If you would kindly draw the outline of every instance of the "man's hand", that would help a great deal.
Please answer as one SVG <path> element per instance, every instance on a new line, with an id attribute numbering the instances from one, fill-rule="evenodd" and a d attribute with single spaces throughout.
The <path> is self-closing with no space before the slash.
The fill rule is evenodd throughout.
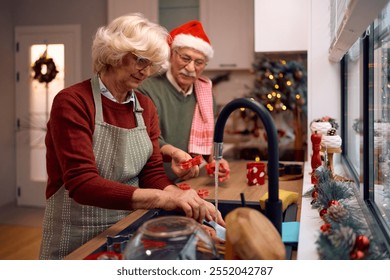
<path id="1" fill-rule="evenodd" d="M 183 168 L 181 164 L 182 163 L 188 160 L 192 159 L 191 155 L 179 149 L 177 149 L 171 154 L 172 160 L 171 167 L 174 174 L 183 180 L 186 180 L 191 178 L 196 177 L 199 175 L 199 166 L 197 165 L 191 167 L 191 168 L 187 169 Z"/>
<path id="2" fill-rule="evenodd" d="M 223 182 L 229 179 L 230 177 L 230 170 L 228 162 L 224 159 L 220 159 L 222 160 L 219 160 L 218 177 L 219 181 L 222 182 Z M 213 159 L 206 167 L 208 175 L 212 177 L 216 176 L 215 175 L 215 160 Z"/>

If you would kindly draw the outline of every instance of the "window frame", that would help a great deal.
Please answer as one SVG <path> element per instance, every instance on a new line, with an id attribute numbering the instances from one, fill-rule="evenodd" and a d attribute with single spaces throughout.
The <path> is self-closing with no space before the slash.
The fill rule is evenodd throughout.
<path id="1" fill-rule="evenodd" d="M 385 221 L 378 206 L 375 201 L 374 196 L 375 192 L 374 163 L 374 109 L 375 104 L 374 99 L 374 80 L 375 70 L 374 63 L 375 39 L 374 24 L 371 24 L 367 30 L 358 40 L 360 40 L 360 55 L 361 61 L 359 67 L 359 78 L 361 85 L 359 95 L 360 101 L 360 116 L 362 119 L 362 132 L 363 142 L 361 156 L 362 161 L 360 165 L 360 170 L 355 170 L 349 156 L 350 152 L 348 141 L 343 141 L 342 146 L 341 161 L 348 174 L 353 180 L 358 190 L 360 190 L 362 206 L 369 226 L 375 238 L 380 238 L 388 251 L 390 251 L 390 232 L 389 221 Z M 345 54 L 340 63 L 341 121 L 340 132 L 342 139 L 348 139 L 348 126 L 352 125 L 348 120 L 348 62 Z"/>

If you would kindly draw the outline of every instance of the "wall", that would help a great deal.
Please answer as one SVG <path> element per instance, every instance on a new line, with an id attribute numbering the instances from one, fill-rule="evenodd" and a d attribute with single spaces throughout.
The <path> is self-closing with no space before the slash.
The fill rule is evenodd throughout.
<path id="1" fill-rule="evenodd" d="M 90 50 L 93 37 L 98 27 L 106 24 L 107 12 L 106 0 L 71 0 L 63 1 L 37 0 L 32 1 L 28 0 L 2 0 L 0 4 L 0 37 L 3 41 L 0 45 L 1 60 L 0 67 L 0 82 L 1 86 L 0 103 L 0 109 L 2 113 L 0 120 L 0 153 L 2 162 L 0 168 L 0 188 L 1 192 L 0 199 L 0 206 L 16 201 L 16 167 L 15 146 L 15 102 L 14 93 L 15 89 L 14 50 L 14 26 L 40 25 L 80 24 L 82 35 L 81 74 L 83 79 L 90 77 L 92 68 Z"/>
<path id="2" fill-rule="evenodd" d="M 98 27 L 106 24 L 107 14 L 107 7 L 106 0 L 77 0 L 55 1 L 55 5 L 52 0 L 36 0 L 32 1 L 26 0 L 16 0 L 12 2 L 15 11 L 14 15 L 13 24 L 15 26 L 30 25 L 45 25 L 80 24 L 82 28 L 81 32 L 82 42 L 82 52 L 81 56 L 82 60 L 82 78 L 84 79 L 89 78 L 92 72 L 91 51 L 90 51 L 93 38 Z"/>
<path id="3" fill-rule="evenodd" d="M 339 64 L 330 62 L 328 58 L 328 54 L 330 43 L 329 20 L 330 22 L 329 0 L 327 1 L 310 1 L 310 8 L 309 37 L 308 60 L 308 131 L 310 131 L 309 127 L 309 123 L 314 119 L 326 116 L 330 116 L 336 119 L 340 124 L 340 81 L 339 74 L 340 70 Z M 308 154 L 310 157 L 312 149 L 309 132 L 308 139 Z"/>
<path id="4" fill-rule="evenodd" d="M 216 102 L 220 107 L 227 104 L 231 100 L 248 95 L 252 89 L 254 85 L 254 74 L 247 70 L 241 70 L 237 71 L 205 71 L 204 74 L 212 79 L 217 76 L 229 73 L 229 80 L 218 83 L 213 85 L 213 91 L 216 97 Z"/>
<path id="5" fill-rule="evenodd" d="M 13 201 L 15 196 L 15 164 L 16 160 L 15 153 L 15 110 L 14 87 L 14 64 L 13 53 L 14 49 L 13 38 L 13 19 L 14 13 L 12 7 L 13 0 L 9 0 L 7 1 L 2 1 L 0 11 L 0 37 L 2 38 L 2 42 L 0 45 L 1 61 L 0 66 L 0 82 L 1 86 L 0 103 L 0 110 L 2 113 L 0 119 L 0 127 L 1 131 L 0 136 L 0 153 L 1 157 L 0 172 L 0 189 L 1 193 L 0 198 L 0 206 L 10 201 Z"/>

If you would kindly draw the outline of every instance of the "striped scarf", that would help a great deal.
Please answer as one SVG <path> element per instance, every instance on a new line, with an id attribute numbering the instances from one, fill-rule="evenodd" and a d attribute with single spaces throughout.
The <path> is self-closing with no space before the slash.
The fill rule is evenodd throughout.
<path id="1" fill-rule="evenodd" d="M 194 86 L 197 102 L 195 106 L 194 116 L 193 117 L 188 148 L 188 152 L 196 154 L 207 155 L 211 154 L 213 142 L 214 124 L 214 118 L 212 89 L 212 85 L 210 81 L 206 78 L 200 78 L 195 82 Z"/>

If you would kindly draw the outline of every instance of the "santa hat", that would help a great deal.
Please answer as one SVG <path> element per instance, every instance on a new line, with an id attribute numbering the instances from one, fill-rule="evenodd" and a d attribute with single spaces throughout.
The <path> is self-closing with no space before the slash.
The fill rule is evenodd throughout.
<path id="1" fill-rule="evenodd" d="M 170 38 L 168 42 L 171 47 L 189 47 L 197 50 L 203 53 L 210 59 L 213 57 L 214 51 L 211 45 L 210 41 L 205 32 L 200 22 L 196 20 L 191 21 L 186 23 L 174 29 L 170 33 Z"/>

